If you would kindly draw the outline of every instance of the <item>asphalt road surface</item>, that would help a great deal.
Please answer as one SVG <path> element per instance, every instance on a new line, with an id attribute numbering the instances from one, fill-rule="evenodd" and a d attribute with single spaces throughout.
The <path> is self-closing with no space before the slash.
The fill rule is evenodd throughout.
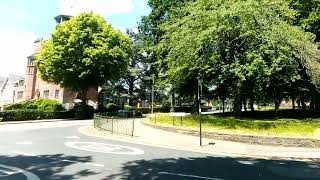
<path id="1" fill-rule="evenodd" d="M 70 122 L 55 122 L 35 123 L 0 125 L 0 180 L 47 180 L 61 180 L 78 179 L 91 180 L 108 179 L 168 180 L 187 180 L 191 179 L 200 180 L 280 180 L 295 179 L 299 180 L 306 179 L 320 179 L 320 167 L 318 163 L 312 163 L 288 161 L 266 160 L 262 160 L 246 158 L 234 158 L 177 150 L 134 144 L 124 142 L 91 137 L 86 136 L 78 132 L 78 128 L 84 125 L 91 123 L 90 121 L 72 121 Z"/>

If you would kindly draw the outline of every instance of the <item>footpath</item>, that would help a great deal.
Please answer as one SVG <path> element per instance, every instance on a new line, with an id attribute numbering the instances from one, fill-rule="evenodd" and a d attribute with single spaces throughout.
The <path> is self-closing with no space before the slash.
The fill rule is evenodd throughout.
<path id="1" fill-rule="evenodd" d="M 79 131 L 85 135 L 116 140 L 140 144 L 174 149 L 198 152 L 215 155 L 219 155 L 235 157 L 247 157 L 267 159 L 280 159 L 289 160 L 312 161 L 320 161 L 320 148 L 287 147 L 276 146 L 258 145 L 249 144 L 203 138 L 203 146 L 200 146 L 200 141 L 198 137 L 171 132 L 151 127 L 142 123 L 143 119 L 136 120 L 136 123 L 134 137 L 120 135 L 98 130 L 91 126 L 85 126 L 80 128 Z"/>

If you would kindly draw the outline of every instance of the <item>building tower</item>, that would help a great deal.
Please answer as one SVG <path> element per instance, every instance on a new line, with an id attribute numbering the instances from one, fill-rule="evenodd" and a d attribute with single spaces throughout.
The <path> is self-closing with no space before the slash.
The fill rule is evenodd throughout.
<path id="1" fill-rule="evenodd" d="M 25 100 L 32 99 L 34 98 L 35 93 L 35 89 L 37 74 L 37 69 L 34 64 L 35 54 L 40 50 L 41 46 L 42 39 L 37 39 L 35 42 L 35 49 L 32 55 L 28 56 L 26 75 L 25 84 Z"/>

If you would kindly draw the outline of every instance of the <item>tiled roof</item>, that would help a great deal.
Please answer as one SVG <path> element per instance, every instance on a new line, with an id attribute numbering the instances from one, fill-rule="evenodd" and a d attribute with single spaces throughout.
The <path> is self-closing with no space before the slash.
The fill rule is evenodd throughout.
<path id="1" fill-rule="evenodd" d="M 25 77 L 17 75 L 12 75 L 11 73 L 8 77 L 8 81 L 13 85 L 11 86 L 15 86 L 15 83 L 17 83 L 21 80 L 24 80 L 25 78 Z"/>
<path id="2" fill-rule="evenodd" d="M 24 80 L 25 78 L 24 76 L 16 75 L 12 75 L 11 73 L 8 77 L 11 82 L 18 82 L 20 80 Z"/>

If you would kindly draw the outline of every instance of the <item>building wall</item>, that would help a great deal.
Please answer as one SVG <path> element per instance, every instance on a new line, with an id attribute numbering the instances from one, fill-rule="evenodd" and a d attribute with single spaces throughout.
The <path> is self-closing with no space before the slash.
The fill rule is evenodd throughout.
<path id="1" fill-rule="evenodd" d="M 37 77 L 36 78 L 35 85 L 35 89 L 34 98 L 45 98 L 58 100 L 59 102 L 63 103 L 63 96 L 64 98 L 63 92 L 63 88 L 59 87 L 61 86 L 59 85 L 48 83 L 42 80 L 41 78 Z M 58 91 L 59 91 L 59 93 L 58 97 L 55 97 L 55 92 Z M 45 91 L 49 91 L 49 93 L 47 95 Z M 37 94 L 38 93 L 40 94 Z"/>
<path id="2" fill-rule="evenodd" d="M 15 89 L 7 80 L 4 84 L 3 89 L 1 92 L 0 104 L 3 105 L 10 104 L 14 103 L 14 97 Z"/>

